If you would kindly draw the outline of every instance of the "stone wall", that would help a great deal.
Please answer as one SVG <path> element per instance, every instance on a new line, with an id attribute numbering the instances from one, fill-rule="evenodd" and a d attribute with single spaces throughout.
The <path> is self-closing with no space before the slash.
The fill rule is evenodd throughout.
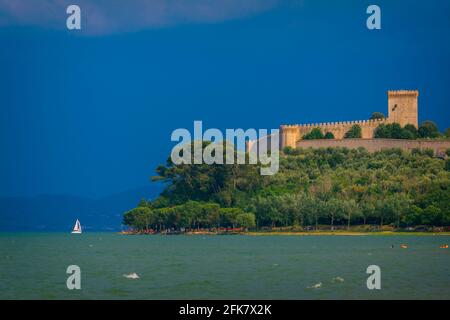
<path id="1" fill-rule="evenodd" d="M 282 137 L 282 146 L 295 146 L 295 143 L 314 128 L 320 128 L 323 134 L 329 132 L 333 133 L 335 139 L 340 139 L 344 138 L 345 133 L 350 130 L 353 125 L 359 125 L 362 130 L 362 138 L 372 138 L 375 130 L 381 123 L 388 123 L 388 119 L 376 119 L 372 120 L 347 121 L 337 122 L 321 123 L 309 124 L 287 125 L 281 125 L 280 130 Z"/>
<path id="2" fill-rule="evenodd" d="M 362 147 L 366 149 L 370 152 L 380 151 L 384 149 L 399 148 L 406 150 L 411 150 L 415 148 L 424 149 L 432 149 L 437 154 L 442 154 L 448 149 L 450 149 L 450 140 L 444 141 L 446 140 L 416 140 L 394 139 L 334 139 L 336 140 L 328 139 L 318 139 L 314 140 L 301 140 L 296 143 L 297 148 L 310 148 L 345 147 L 350 149 Z"/>
<path id="3" fill-rule="evenodd" d="M 402 127 L 407 124 L 411 124 L 418 128 L 418 96 L 419 94 L 417 90 L 400 90 L 396 91 L 388 91 L 388 117 L 385 119 L 365 120 L 337 122 L 318 123 L 287 125 L 280 126 L 280 148 L 288 146 L 295 147 L 298 141 L 306 134 L 315 128 L 320 128 L 323 134 L 329 132 L 333 133 L 335 139 L 343 139 L 346 133 L 354 125 L 359 125 L 362 130 L 362 139 L 368 139 L 373 138 L 375 130 L 380 124 L 395 123 L 399 123 Z"/>

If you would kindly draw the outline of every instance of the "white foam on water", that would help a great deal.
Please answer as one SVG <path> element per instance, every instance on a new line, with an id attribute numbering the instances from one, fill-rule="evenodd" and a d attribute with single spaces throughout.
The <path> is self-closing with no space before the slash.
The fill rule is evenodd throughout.
<path id="1" fill-rule="evenodd" d="M 128 279 L 138 279 L 140 278 L 138 274 L 136 273 L 132 273 L 128 274 L 123 274 L 124 277 Z"/>
<path id="2" fill-rule="evenodd" d="M 340 277 L 336 277 L 332 279 L 332 282 L 344 282 L 344 278 Z"/>
<path id="3" fill-rule="evenodd" d="M 317 283 L 311 286 L 309 286 L 306 288 L 313 289 L 317 289 L 322 287 L 322 283 L 320 282 L 318 283 Z"/>

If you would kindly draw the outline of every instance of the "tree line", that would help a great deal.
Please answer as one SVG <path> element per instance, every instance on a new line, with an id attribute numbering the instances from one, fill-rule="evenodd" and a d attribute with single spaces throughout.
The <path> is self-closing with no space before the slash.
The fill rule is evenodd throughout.
<path id="1" fill-rule="evenodd" d="M 239 227 L 248 229 L 255 227 L 255 215 L 244 211 L 240 208 L 221 208 L 219 204 L 211 202 L 200 202 L 190 200 L 183 204 L 167 207 L 157 208 L 150 202 L 142 200 L 137 208 L 132 209 L 124 214 L 124 224 L 135 228 L 138 230 L 146 230 L 151 229 L 160 232 L 169 229 L 188 229 L 193 230 L 203 228 L 234 228 Z"/>
<path id="2" fill-rule="evenodd" d="M 139 230 L 150 228 L 156 230 L 190 228 L 212 228 L 225 227 L 266 228 L 292 226 L 303 228 L 319 228 L 325 225 L 343 228 L 355 225 L 391 225 L 395 227 L 403 227 L 420 225 L 439 226 L 450 226 L 450 150 L 447 151 L 447 159 L 436 158 L 431 150 L 416 149 L 410 152 L 399 149 L 393 149 L 370 153 L 364 149 L 329 148 L 315 149 L 297 149 L 286 147 L 280 155 L 280 170 L 274 176 L 260 176 L 259 171 L 261 165 L 208 165 L 204 164 L 188 165 L 174 165 L 169 157 L 165 165 L 159 166 L 152 180 L 163 182 L 166 187 L 159 197 L 151 201 L 141 201 L 138 207 L 124 214 L 124 224 Z"/>

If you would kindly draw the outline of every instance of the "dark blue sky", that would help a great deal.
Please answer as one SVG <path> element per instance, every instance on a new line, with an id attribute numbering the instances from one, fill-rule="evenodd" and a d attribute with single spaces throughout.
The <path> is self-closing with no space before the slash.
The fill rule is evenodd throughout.
<path id="1" fill-rule="evenodd" d="M 154 27 L 141 27 L 139 31 L 122 31 L 92 35 L 81 35 L 61 29 L 34 24 L 23 26 L 10 21 L 0 28 L 0 196 L 60 193 L 96 197 L 148 184 L 156 166 L 164 162 L 174 144 L 170 140 L 171 131 L 181 127 L 192 129 L 194 120 L 202 120 L 206 128 L 278 128 L 279 124 L 368 119 L 373 111 L 387 112 L 386 91 L 390 89 L 419 89 L 419 121 L 430 119 L 436 122 L 442 131 L 449 126 L 450 80 L 450 1 L 376 1 L 382 11 L 382 31 L 369 31 L 366 27 L 368 1 L 306 1 L 279 3 L 258 12 L 214 21 L 198 21 Z M 122 17 L 121 23 L 133 22 L 134 16 Z"/>

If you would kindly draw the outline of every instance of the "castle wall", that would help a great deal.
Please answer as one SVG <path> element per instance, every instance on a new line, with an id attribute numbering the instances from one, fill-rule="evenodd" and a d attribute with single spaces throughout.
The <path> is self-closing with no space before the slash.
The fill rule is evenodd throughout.
<path id="1" fill-rule="evenodd" d="M 450 141 L 439 141 L 417 140 L 395 139 L 319 139 L 314 140 L 301 140 L 297 142 L 296 147 L 299 148 L 310 148 L 345 147 L 351 149 L 362 147 L 366 149 L 370 152 L 380 151 L 384 149 L 399 148 L 409 150 L 416 148 L 423 149 L 432 149 L 437 154 L 445 153 L 445 150 L 450 149 Z"/>
<path id="2" fill-rule="evenodd" d="M 418 128 L 418 91 L 403 90 L 397 91 L 388 91 L 388 117 L 385 119 L 380 119 L 356 121 L 350 121 L 326 123 L 322 123 L 295 125 L 284 125 L 280 126 L 280 131 L 281 135 L 280 144 L 281 149 L 287 146 L 295 148 L 297 144 L 305 134 L 309 133 L 313 128 L 320 128 L 323 134 L 329 132 L 333 133 L 335 139 L 343 139 L 347 131 L 349 131 L 353 125 L 357 124 L 361 127 L 363 140 L 373 138 L 375 130 L 380 124 L 394 123 L 399 123 L 402 127 L 407 124 L 411 124 Z"/>
<path id="3" fill-rule="evenodd" d="M 381 124 L 387 122 L 387 120 L 381 119 L 377 119 L 373 120 L 349 121 L 338 122 L 296 125 L 285 125 L 280 127 L 281 137 L 282 135 L 281 147 L 289 146 L 291 147 L 295 147 L 298 141 L 302 139 L 303 136 L 315 128 L 320 128 L 323 134 L 329 132 L 333 133 L 335 139 L 343 139 L 347 131 L 349 131 L 354 124 L 359 125 L 362 130 L 362 138 L 368 139 L 373 137 L 375 129 Z"/>

